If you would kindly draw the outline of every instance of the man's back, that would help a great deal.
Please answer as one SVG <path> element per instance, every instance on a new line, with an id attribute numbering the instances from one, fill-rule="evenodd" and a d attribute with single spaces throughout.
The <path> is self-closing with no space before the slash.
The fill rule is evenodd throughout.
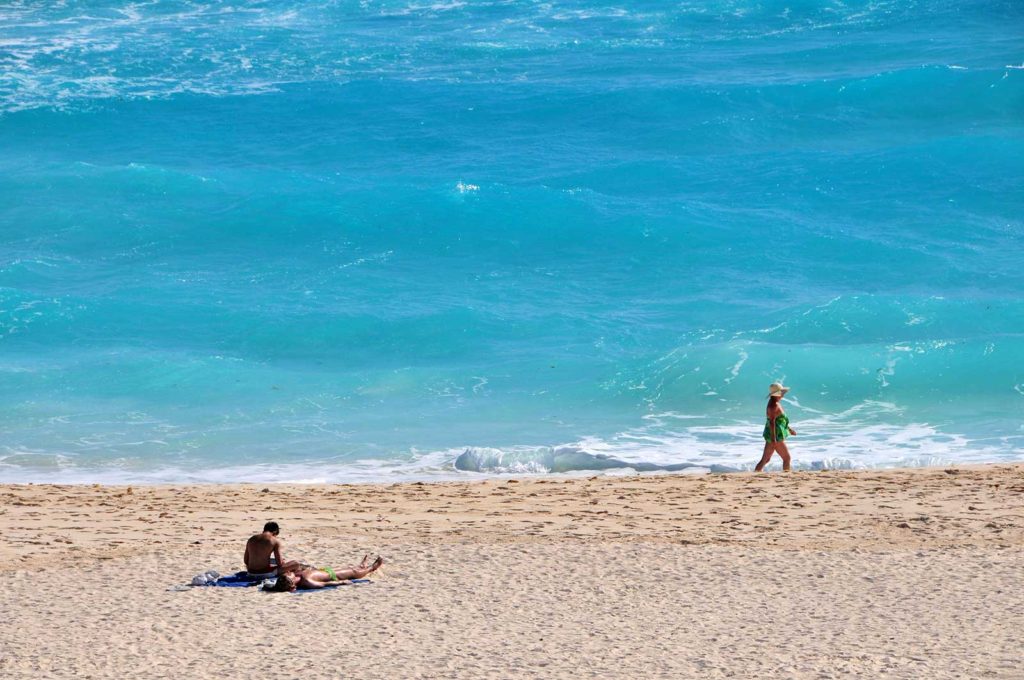
<path id="1" fill-rule="evenodd" d="M 271 559 L 272 555 L 280 564 L 280 542 L 277 537 L 279 529 L 276 523 L 268 522 L 265 526 L 263 532 L 252 536 L 247 540 L 244 557 L 244 562 L 247 570 L 251 573 L 265 573 L 274 571 L 277 565 L 271 565 Z"/>

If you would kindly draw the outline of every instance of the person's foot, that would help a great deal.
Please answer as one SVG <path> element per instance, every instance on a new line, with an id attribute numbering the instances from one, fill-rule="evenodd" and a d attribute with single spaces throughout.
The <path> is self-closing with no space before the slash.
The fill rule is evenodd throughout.
<path id="1" fill-rule="evenodd" d="M 357 567 L 362 568 L 366 568 L 367 566 L 367 561 L 369 558 L 369 553 L 366 553 Z"/>
<path id="2" fill-rule="evenodd" d="M 383 565 L 384 561 L 382 557 L 378 556 L 370 566 L 367 573 L 371 573 L 377 570 Z"/>

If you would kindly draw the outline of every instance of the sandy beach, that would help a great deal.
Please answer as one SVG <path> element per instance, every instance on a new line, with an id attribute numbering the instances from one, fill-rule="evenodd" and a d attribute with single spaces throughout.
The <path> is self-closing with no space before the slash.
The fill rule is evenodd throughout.
<path id="1" fill-rule="evenodd" d="M 8 485 L 0 487 L 0 556 L 6 589 L 0 604 L 0 672 L 6 678 L 240 678 L 263 672 L 281 677 L 516 678 L 520 677 L 667 678 L 1020 678 L 1024 520 L 1024 466 L 996 465 L 945 469 L 716 475 L 498 479 L 472 482 L 380 485 L 82 486 Z M 244 540 L 270 518 L 281 523 L 286 556 L 341 567 L 373 552 L 388 560 L 372 583 L 298 595 L 220 588 L 169 589 L 210 568 L 225 574 L 240 569 Z"/>

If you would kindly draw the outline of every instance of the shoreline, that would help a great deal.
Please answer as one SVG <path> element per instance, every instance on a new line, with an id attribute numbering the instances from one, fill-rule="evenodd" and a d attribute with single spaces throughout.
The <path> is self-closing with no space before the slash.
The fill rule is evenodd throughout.
<path id="1" fill-rule="evenodd" d="M 480 472 L 465 470 L 451 470 L 433 473 L 413 474 L 397 479 L 381 476 L 334 481 L 297 479 L 236 481 L 211 480 L 191 478 L 150 480 L 145 474 L 139 477 L 101 481 L 91 478 L 57 481 L 16 481 L 0 479 L 0 488 L 23 486 L 76 487 L 95 486 L 114 488 L 124 487 L 147 488 L 161 487 L 268 486 L 326 487 L 343 486 L 369 486 L 386 487 L 403 484 L 470 484 L 491 481 L 544 479 L 567 480 L 589 479 L 594 476 L 610 478 L 734 476 L 754 473 L 753 463 L 749 463 L 749 469 L 729 466 L 727 470 L 713 470 L 706 466 L 697 465 L 683 470 L 637 470 L 629 467 L 606 469 L 576 469 L 569 471 L 556 471 Z M 801 466 L 799 461 L 794 462 L 793 473 L 813 474 L 820 473 L 874 473 L 945 469 L 969 469 L 999 466 L 1024 466 L 1024 460 L 994 460 L 996 461 L 946 462 L 917 465 L 843 466 L 831 467 L 820 465 Z M 777 454 L 763 474 L 783 473 Z M 309 467 L 301 464 L 295 464 L 296 469 Z"/>
<path id="2" fill-rule="evenodd" d="M 96 468 L 92 472 L 79 470 L 64 476 L 68 470 L 56 469 L 39 473 L 38 477 L 16 474 L 6 478 L 0 475 L 0 487 L 11 485 L 100 486 L 126 486 L 145 487 L 226 485 L 237 484 L 324 486 L 343 485 L 363 485 L 382 486 L 405 483 L 465 483 L 512 478 L 529 479 L 553 477 L 559 479 L 578 479 L 595 475 L 613 477 L 676 475 L 704 476 L 752 473 L 760 453 L 756 451 L 736 464 L 687 463 L 686 469 L 641 469 L 650 463 L 634 461 L 638 468 L 630 467 L 631 463 L 611 456 L 616 462 L 615 466 L 574 467 L 554 470 L 456 469 L 454 458 L 444 465 L 417 472 L 372 472 L 350 469 L 349 464 L 327 465 L 297 462 L 274 466 L 275 478 L 263 478 L 270 466 L 262 463 L 245 466 L 210 467 L 208 477 L 174 467 L 129 473 L 117 468 Z M 830 472 L 878 472 L 921 469 L 968 468 L 998 465 L 1024 465 L 1024 459 L 948 460 L 938 456 L 926 456 L 919 459 L 909 458 L 893 463 L 863 464 L 850 459 L 795 459 L 793 472 L 807 473 Z M 778 455 L 772 458 L 766 472 L 782 472 Z M 604 454 L 585 454 L 600 463 Z M 239 476 L 251 481 L 238 482 Z M 657 463 L 663 467 L 672 467 L 666 463 Z M 8 473 L 19 469 L 10 467 Z M 319 471 L 324 474 L 310 474 Z"/>

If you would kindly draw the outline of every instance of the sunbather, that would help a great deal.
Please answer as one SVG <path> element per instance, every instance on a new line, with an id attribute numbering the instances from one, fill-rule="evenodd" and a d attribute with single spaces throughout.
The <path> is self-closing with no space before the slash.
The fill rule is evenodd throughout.
<path id="1" fill-rule="evenodd" d="M 336 570 L 329 567 L 325 567 L 320 569 L 301 566 L 287 569 L 280 574 L 275 584 L 270 590 L 277 592 L 290 592 L 299 589 L 315 589 L 348 583 L 352 579 L 362 578 L 378 569 L 384 562 L 382 557 L 378 556 L 371 564 L 367 564 L 370 555 L 366 555 L 359 565 L 345 569 Z"/>

